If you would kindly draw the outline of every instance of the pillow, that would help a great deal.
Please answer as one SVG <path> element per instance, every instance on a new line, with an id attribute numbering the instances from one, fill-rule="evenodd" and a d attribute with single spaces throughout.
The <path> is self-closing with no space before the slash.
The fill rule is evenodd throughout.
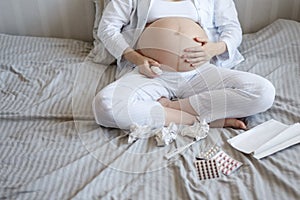
<path id="1" fill-rule="evenodd" d="M 92 59 L 94 62 L 106 65 L 109 65 L 115 62 L 115 58 L 107 51 L 99 38 L 97 34 L 99 25 L 102 15 L 103 11 L 105 7 L 109 2 L 111 0 L 93 0 L 95 5 L 95 17 L 93 29 L 94 47 L 94 48 L 92 51 L 93 58 Z"/>
<path id="2" fill-rule="evenodd" d="M 105 2 L 104 1 L 106 0 L 93 0 L 95 5 L 95 18 L 94 22 L 93 31 L 94 45 L 96 46 L 100 41 L 99 37 L 97 35 L 98 28 L 101 18 L 103 10 L 105 6 Z"/>

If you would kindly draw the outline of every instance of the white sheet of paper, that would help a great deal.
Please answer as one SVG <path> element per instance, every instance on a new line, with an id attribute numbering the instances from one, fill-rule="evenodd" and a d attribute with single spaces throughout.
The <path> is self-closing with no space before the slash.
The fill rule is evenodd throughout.
<path id="1" fill-rule="evenodd" d="M 243 133 L 228 140 L 227 140 L 233 147 L 242 152 L 249 154 L 253 152 L 273 138 L 277 135 L 284 130 L 288 128 L 288 125 L 286 125 L 282 123 L 272 119 L 259 125 Z"/>
<path id="2" fill-rule="evenodd" d="M 289 127 L 283 131 L 281 133 L 270 140 L 262 146 L 256 150 L 254 152 L 254 157 L 258 159 L 268 156 L 274 153 L 284 149 L 295 144 L 300 143 L 300 124 L 298 123 L 295 124 Z"/>

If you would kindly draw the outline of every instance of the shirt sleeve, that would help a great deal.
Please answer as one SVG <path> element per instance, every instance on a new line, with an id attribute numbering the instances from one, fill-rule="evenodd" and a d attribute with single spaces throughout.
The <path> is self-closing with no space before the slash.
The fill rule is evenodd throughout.
<path id="1" fill-rule="evenodd" d="M 231 0 L 215 0 L 214 11 L 214 22 L 217 29 L 217 31 L 220 35 L 219 37 L 219 41 L 223 41 L 226 43 L 227 47 L 227 51 L 222 54 L 216 56 L 219 61 L 224 62 L 232 60 L 242 40 L 242 31 L 237 12 L 234 2 Z"/>
<path id="2" fill-rule="evenodd" d="M 98 36 L 107 50 L 117 59 L 121 58 L 122 55 L 125 49 L 129 47 L 128 43 L 123 36 L 121 31 L 123 27 L 129 23 L 131 11 L 132 11 L 132 0 L 111 0 L 108 4 L 104 11 L 99 25 L 98 32 Z"/>

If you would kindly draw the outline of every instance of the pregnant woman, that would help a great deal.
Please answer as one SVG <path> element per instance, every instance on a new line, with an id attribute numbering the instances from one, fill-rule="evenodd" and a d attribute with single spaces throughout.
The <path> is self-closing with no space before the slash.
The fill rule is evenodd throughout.
<path id="1" fill-rule="evenodd" d="M 104 12 L 98 30 L 98 35 L 109 53 L 113 55 L 118 61 L 118 73 L 122 74 L 121 78 L 110 84 L 100 91 L 94 99 L 93 106 L 96 122 L 102 126 L 129 129 L 131 125 L 148 126 L 154 129 L 166 127 L 173 122 L 177 124 L 191 125 L 200 120 L 205 120 L 210 123 L 223 121 L 221 126 L 246 129 L 246 125 L 238 119 L 264 111 L 271 107 L 274 100 L 275 92 L 273 85 L 267 80 L 255 74 L 228 69 L 241 62 L 243 58 L 237 49 L 241 42 L 242 34 L 233 0 L 111 0 Z M 153 70 L 153 66 L 160 69 L 162 73 Z"/>

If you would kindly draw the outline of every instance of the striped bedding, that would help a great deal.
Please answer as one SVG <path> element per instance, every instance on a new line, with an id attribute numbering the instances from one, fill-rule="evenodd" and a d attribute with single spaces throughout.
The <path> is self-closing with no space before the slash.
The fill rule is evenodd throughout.
<path id="1" fill-rule="evenodd" d="M 83 64 L 86 57 L 93 47 L 92 44 L 74 40 L 67 40 L 51 38 L 40 38 L 32 37 L 12 36 L 0 34 L 1 47 L 0 50 L 0 84 L 1 90 L 0 97 L 1 101 L 0 108 L 0 117 L 41 117 L 45 118 L 58 117 L 65 117 L 72 118 L 72 111 L 71 107 L 72 99 L 72 89 L 77 72 Z"/>
<path id="2" fill-rule="evenodd" d="M 172 145 L 162 148 L 156 147 L 154 139 L 140 140 L 131 145 L 127 145 L 127 134 L 120 130 L 103 128 L 95 124 L 91 110 L 91 101 L 96 92 L 114 79 L 114 66 L 105 66 L 92 62 L 94 56 L 88 53 L 93 48 L 91 44 L 79 41 L 48 38 L 33 38 L 17 36 L 0 35 L 0 86 L 1 90 L 0 123 L 0 199 L 147 199 L 291 199 L 300 199 L 300 171 L 299 144 L 261 160 L 256 160 L 252 156 L 243 154 L 230 147 L 226 140 L 244 131 L 229 129 L 211 129 L 207 139 L 194 145 L 180 155 L 168 160 L 163 157 L 167 152 L 190 142 L 189 138 L 179 137 Z M 256 33 L 244 35 L 243 42 L 240 49 L 246 60 L 235 68 L 259 74 L 273 82 L 276 88 L 276 99 L 272 108 L 266 112 L 245 119 L 249 127 L 253 127 L 269 119 L 273 118 L 287 124 L 292 124 L 300 121 L 300 39 L 300 24 L 294 21 L 278 20 Z M 197 153 L 218 144 L 226 153 L 244 164 L 241 168 L 229 176 L 222 175 L 217 179 L 200 181 L 197 176 L 193 162 Z"/>

